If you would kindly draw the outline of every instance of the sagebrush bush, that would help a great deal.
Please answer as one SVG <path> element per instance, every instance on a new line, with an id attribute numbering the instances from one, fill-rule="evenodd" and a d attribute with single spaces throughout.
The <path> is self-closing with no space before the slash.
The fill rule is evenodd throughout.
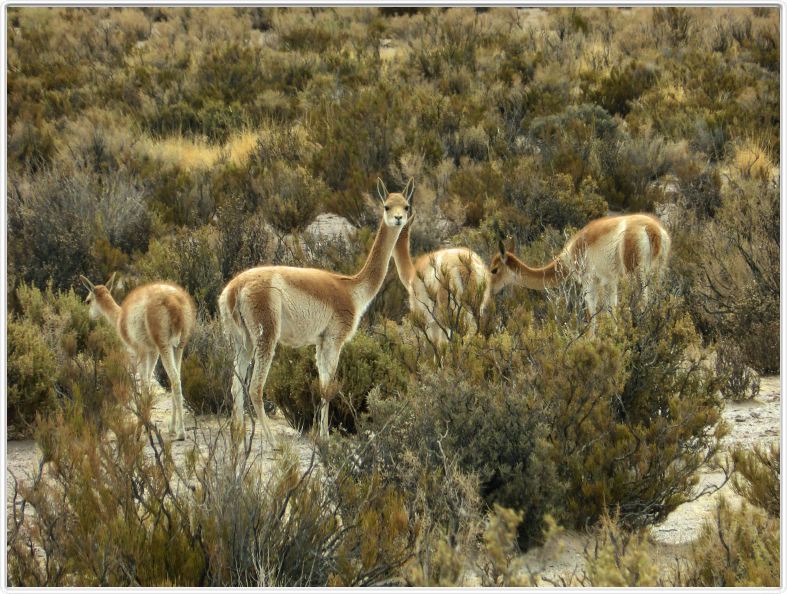
<path id="1" fill-rule="evenodd" d="M 186 457 L 186 465 L 176 465 L 171 447 L 150 421 L 150 401 L 136 395 L 134 410 L 116 406 L 102 410 L 100 425 L 112 430 L 112 439 L 71 410 L 39 425 L 36 436 L 42 450 L 41 469 L 46 463 L 51 470 L 12 485 L 13 514 L 8 531 L 9 583 L 20 586 L 208 586 L 212 585 L 271 586 L 383 585 L 400 583 L 396 572 L 408 559 L 419 529 L 416 520 L 408 515 L 402 494 L 374 479 L 355 479 L 346 472 L 326 476 L 312 460 L 302 468 L 296 456 L 283 452 L 264 473 L 256 456 L 234 445 L 226 430 L 213 436 L 202 455 L 197 447 Z"/>
<path id="2" fill-rule="evenodd" d="M 736 473 L 733 477 L 733 489 L 751 504 L 763 508 L 772 518 L 778 518 L 780 514 L 780 449 L 778 443 L 767 447 L 756 446 L 750 451 L 740 448 L 733 450 L 732 455 Z"/>
<path id="3" fill-rule="evenodd" d="M 64 406 L 72 406 L 89 418 L 97 419 L 101 410 L 116 403 L 105 400 L 104 395 L 112 387 L 123 386 L 126 382 L 128 361 L 115 330 L 103 321 L 94 321 L 89 318 L 88 308 L 74 292 L 54 292 L 51 283 L 44 292 L 33 286 L 22 284 L 17 288 L 16 295 L 19 310 L 11 316 L 8 335 L 9 343 L 9 420 L 16 430 L 27 436 L 37 415 L 44 419 L 55 413 Z"/>
<path id="4" fill-rule="evenodd" d="M 218 319 L 201 316 L 191 336 L 182 363 L 181 379 L 184 398 L 197 414 L 216 413 L 229 414 L 232 406 L 232 399 L 230 391 L 234 374 L 234 355 Z"/>
<path id="5" fill-rule="evenodd" d="M 41 332 L 38 326 L 30 321 L 19 321 L 9 320 L 7 328 L 7 406 L 9 435 L 24 435 L 30 433 L 36 414 L 44 415 L 55 408 L 55 387 L 53 379 L 57 370 L 55 358 Z"/>
<path id="6" fill-rule="evenodd" d="M 681 579 L 681 585 L 693 587 L 728 587 L 777 586 L 780 582 L 779 568 L 780 548 L 779 518 L 770 517 L 761 511 L 744 503 L 737 510 L 723 498 L 717 505 L 713 520 L 707 523 L 700 538 L 692 546 L 688 567 Z"/>
<path id="7" fill-rule="evenodd" d="M 760 389 L 760 378 L 745 362 L 746 357 L 739 345 L 728 340 L 722 340 L 715 350 L 716 358 L 715 370 L 721 382 L 720 390 L 723 397 L 730 400 L 737 401 L 750 400 L 756 398 Z"/>

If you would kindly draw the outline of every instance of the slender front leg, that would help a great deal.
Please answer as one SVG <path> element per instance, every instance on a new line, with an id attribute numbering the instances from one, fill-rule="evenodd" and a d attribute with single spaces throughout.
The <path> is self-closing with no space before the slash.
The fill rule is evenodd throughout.
<path id="1" fill-rule="evenodd" d="M 320 384 L 321 396 L 319 426 L 319 436 L 327 439 L 329 431 L 329 404 L 335 395 L 336 391 L 335 386 L 331 385 L 336 370 L 344 340 L 340 338 L 324 338 L 321 343 L 317 345 L 316 352 L 316 361 Z"/>

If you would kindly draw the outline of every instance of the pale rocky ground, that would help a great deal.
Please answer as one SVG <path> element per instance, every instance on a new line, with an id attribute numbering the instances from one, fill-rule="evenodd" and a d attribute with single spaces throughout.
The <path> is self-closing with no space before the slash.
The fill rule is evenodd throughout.
<path id="1" fill-rule="evenodd" d="M 760 395 L 753 401 L 726 404 L 722 417 L 729 424 L 730 432 L 724 441 L 724 447 L 739 446 L 752 447 L 776 442 L 780 439 L 781 395 L 779 376 L 762 377 Z M 651 528 L 651 537 L 659 553 L 667 563 L 683 550 L 685 545 L 697 539 L 706 520 L 710 518 L 716 502 L 721 495 L 737 500 L 729 483 L 720 490 L 679 507 L 661 524 Z M 584 568 L 584 551 L 592 549 L 592 538 L 587 534 L 567 530 L 557 543 L 547 549 L 535 548 L 519 559 L 527 572 L 539 576 L 539 585 L 560 585 L 562 577 L 568 582 L 571 576 L 581 576 Z M 187 440 L 173 443 L 173 454 L 177 464 L 184 465 L 186 453 L 196 444 L 202 451 L 220 429 L 225 431 L 228 419 L 211 415 L 195 417 L 188 413 L 186 417 Z M 7 510 L 10 511 L 10 483 L 12 474 L 21 480 L 35 473 L 38 466 L 39 452 L 34 440 L 13 440 L 6 443 L 6 476 Z M 292 429 L 279 413 L 269 422 L 277 440 L 291 447 L 304 468 L 308 465 L 314 448 L 313 437 Z M 159 388 L 151 417 L 165 436 L 171 408 L 171 398 Z M 275 454 L 263 440 L 258 427 L 254 434 L 253 447 L 264 467 L 272 464 Z M 709 471 L 702 475 L 697 489 L 701 489 L 722 479 L 722 475 Z M 251 425 L 247 422 L 247 435 L 251 436 Z"/>

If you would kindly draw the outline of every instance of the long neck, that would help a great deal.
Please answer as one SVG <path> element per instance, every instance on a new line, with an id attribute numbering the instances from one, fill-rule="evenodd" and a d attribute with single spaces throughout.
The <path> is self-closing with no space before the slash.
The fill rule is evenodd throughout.
<path id="1" fill-rule="evenodd" d="M 410 254 L 409 243 L 410 225 L 412 217 L 405 226 L 399 235 L 394 248 L 393 256 L 399 277 L 404 286 L 408 289 L 415 276 L 415 269 Z"/>
<path id="2" fill-rule="evenodd" d="M 509 252 L 507 258 L 509 265 L 519 279 L 520 284 L 528 288 L 538 290 L 542 290 L 556 286 L 559 282 L 563 271 L 563 267 L 557 258 L 545 266 L 537 268 L 531 268 Z"/>
<path id="3" fill-rule="evenodd" d="M 388 227 L 382 220 L 376 236 L 363 268 L 355 275 L 349 279 L 356 287 L 356 293 L 365 304 L 371 301 L 380 289 L 385 278 L 393 249 L 401 229 Z"/>
<path id="4" fill-rule="evenodd" d="M 109 292 L 97 294 L 95 296 L 98 307 L 102 314 L 111 322 L 114 327 L 117 323 L 121 308 L 114 299 Z"/>

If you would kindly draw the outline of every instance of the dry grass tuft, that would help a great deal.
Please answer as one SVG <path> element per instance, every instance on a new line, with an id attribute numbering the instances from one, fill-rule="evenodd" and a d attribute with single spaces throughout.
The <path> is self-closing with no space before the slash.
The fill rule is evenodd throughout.
<path id="1" fill-rule="evenodd" d="M 260 131 L 244 130 L 232 136 L 226 144 L 222 146 L 209 143 L 205 140 L 200 140 L 179 136 L 173 136 L 161 139 L 147 138 L 141 141 L 138 149 L 141 154 L 149 158 L 166 164 L 173 165 L 185 170 L 206 169 L 212 168 L 216 163 L 224 160 L 240 165 L 246 161 L 254 149 L 260 136 Z"/>

